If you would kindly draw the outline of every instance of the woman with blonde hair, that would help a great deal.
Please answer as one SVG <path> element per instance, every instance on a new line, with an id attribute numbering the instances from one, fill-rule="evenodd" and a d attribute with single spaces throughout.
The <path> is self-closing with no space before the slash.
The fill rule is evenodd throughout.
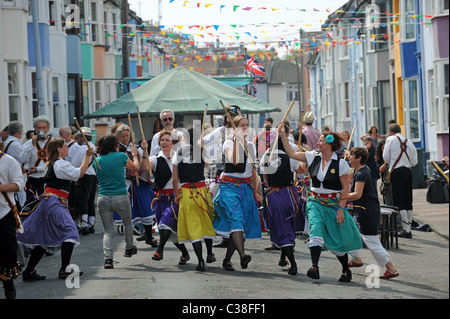
<path id="1" fill-rule="evenodd" d="M 256 148 L 254 144 L 247 141 L 249 129 L 248 120 L 241 116 L 237 116 L 232 120 L 236 128 L 234 136 L 230 136 L 225 142 L 223 146 L 223 151 L 225 155 L 225 167 L 224 171 L 219 178 L 220 188 L 220 192 L 217 196 L 214 204 L 215 208 L 218 213 L 213 223 L 215 229 L 217 234 L 223 237 L 229 237 L 227 252 L 222 264 L 225 270 L 235 270 L 230 260 L 236 249 L 240 256 L 241 269 L 246 269 L 252 257 L 244 252 L 244 239 L 261 239 L 261 224 L 255 198 L 258 189 L 256 169 L 252 162 L 255 158 L 256 152 Z M 249 154 L 247 154 L 244 145 L 248 148 Z"/>

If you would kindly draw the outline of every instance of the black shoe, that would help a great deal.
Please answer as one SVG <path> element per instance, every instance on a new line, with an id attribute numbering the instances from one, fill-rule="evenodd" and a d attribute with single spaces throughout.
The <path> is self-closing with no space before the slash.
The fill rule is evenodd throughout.
<path id="1" fill-rule="evenodd" d="M 222 265 L 225 270 L 229 271 L 233 271 L 236 269 L 233 266 L 233 265 L 230 260 L 224 259 Z"/>
<path id="2" fill-rule="evenodd" d="M 216 258 L 214 254 L 208 254 L 207 257 L 206 262 L 208 263 L 212 263 L 216 261 Z"/>
<path id="3" fill-rule="evenodd" d="M 350 282 L 352 279 L 352 274 L 350 270 L 346 270 L 348 271 L 342 273 L 341 277 L 339 278 L 339 282 Z"/>
<path id="4" fill-rule="evenodd" d="M 307 272 L 307 276 L 313 279 L 320 279 L 319 269 L 320 268 L 316 267 L 313 266 L 309 268 Z"/>
<path id="5" fill-rule="evenodd" d="M 149 240 L 147 236 L 147 240 L 146 238 L 145 243 L 153 247 L 154 248 L 158 247 L 159 244 L 157 240 L 153 238 L 152 236 Z"/>
<path id="6" fill-rule="evenodd" d="M 58 274 L 58 278 L 61 279 L 65 279 L 74 272 L 73 270 L 70 272 L 66 272 L 65 269 L 60 269 Z M 84 273 L 80 271 L 79 274 L 79 276 L 82 276 L 83 274 Z"/>
<path id="7" fill-rule="evenodd" d="M 223 241 L 217 244 L 214 244 L 213 247 L 218 248 L 227 248 L 228 246 L 228 240 L 230 239 L 225 239 L 225 238 L 222 240 Z"/>
<path id="8" fill-rule="evenodd" d="M 251 261 L 251 257 L 250 255 L 242 254 L 241 257 L 241 262 L 240 260 L 241 266 L 242 269 L 246 269 L 248 267 L 248 263 Z"/>
<path id="9" fill-rule="evenodd" d="M 124 258 L 125 257 L 129 258 L 132 257 L 132 255 L 137 254 L 137 248 L 138 247 L 134 246 L 130 249 L 126 249 L 124 254 Z"/>
<path id="10" fill-rule="evenodd" d="M 155 251 L 153 254 L 152 259 L 158 261 L 162 260 L 163 258 L 163 253 L 161 252 Z"/>
<path id="11" fill-rule="evenodd" d="M 113 269 L 114 267 L 113 263 L 113 259 L 107 258 L 109 259 L 105 259 L 104 268 L 105 269 Z"/>
<path id="12" fill-rule="evenodd" d="M 404 230 L 402 230 L 398 235 L 398 237 L 402 238 L 406 238 L 411 239 L 412 237 L 412 233 L 410 232 L 408 232 Z"/>
<path id="13" fill-rule="evenodd" d="M 90 228 L 91 227 L 86 227 L 88 226 L 82 228 L 80 233 L 82 234 L 80 235 L 86 235 L 91 233 Z"/>
<path id="14" fill-rule="evenodd" d="M 296 264 L 295 266 L 291 266 L 289 270 L 288 269 L 288 274 L 292 275 L 296 275 L 298 271 Z"/>
<path id="15" fill-rule="evenodd" d="M 179 261 L 179 265 L 186 265 L 187 263 L 188 260 L 189 262 L 190 258 L 189 254 L 185 255 L 187 256 L 181 256 Z"/>
<path id="16" fill-rule="evenodd" d="M 198 264 L 196 268 L 197 271 L 205 271 L 205 264 L 204 260 L 201 260 Z"/>
<path id="17" fill-rule="evenodd" d="M 39 275 L 34 269 L 33 271 L 29 273 L 25 272 L 22 273 L 22 280 L 25 281 L 29 281 L 29 282 L 33 281 L 37 281 L 46 279 L 46 276 Z"/>
<path id="18" fill-rule="evenodd" d="M 282 259 L 284 258 L 280 258 L 278 265 L 281 267 L 284 267 L 288 265 L 288 262 L 286 258 Z"/>

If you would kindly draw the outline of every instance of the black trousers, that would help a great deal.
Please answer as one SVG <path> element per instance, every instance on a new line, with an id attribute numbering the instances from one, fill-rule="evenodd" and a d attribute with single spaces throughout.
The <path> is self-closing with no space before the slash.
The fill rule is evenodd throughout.
<path id="1" fill-rule="evenodd" d="M 16 278 L 18 274 L 17 271 L 17 254 L 18 246 L 16 236 L 16 219 L 12 210 L 7 215 L 0 219 L 0 274 L 6 277 L 12 278 Z"/>
<path id="2" fill-rule="evenodd" d="M 84 214 L 88 214 L 90 216 L 95 216 L 95 201 L 97 186 L 97 177 L 94 175 L 84 175 L 80 180 L 79 178 L 78 183 L 75 183 L 73 190 L 73 196 L 74 216 L 80 216 Z"/>
<path id="3" fill-rule="evenodd" d="M 393 205 L 399 207 L 399 210 L 413 210 L 413 197 L 412 180 L 413 178 L 411 169 L 406 167 L 401 167 L 393 170 L 391 174 L 391 189 L 392 193 Z"/>

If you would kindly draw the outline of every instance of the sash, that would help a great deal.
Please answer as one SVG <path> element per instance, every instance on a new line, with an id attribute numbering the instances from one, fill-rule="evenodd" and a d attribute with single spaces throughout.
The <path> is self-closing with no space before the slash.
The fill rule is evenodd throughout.
<path id="1" fill-rule="evenodd" d="M 47 148 L 49 143 L 51 139 L 49 137 L 43 148 L 41 148 L 38 141 L 36 141 L 37 155 L 38 159 L 34 165 L 36 168 L 42 160 L 45 164 L 47 160 Z"/>

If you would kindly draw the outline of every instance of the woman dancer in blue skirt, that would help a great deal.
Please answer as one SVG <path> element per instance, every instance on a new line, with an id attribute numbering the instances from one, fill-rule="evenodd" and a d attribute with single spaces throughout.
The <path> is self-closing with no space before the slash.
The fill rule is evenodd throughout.
<path id="1" fill-rule="evenodd" d="M 281 140 L 279 138 L 272 158 L 270 158 L 274 145 L 271 146 L 261 159 L 261 172 L 264 173 L 264 178 L 268 185 L 266 198 L 268 213 L 268 219 L 270 227 L 270 238 L 272 243 L 277 247 L 281 247 L 281 255 L 279 263 L 280 267 L 286 265 L 285 257 L 287 257 L 291 266 L 287 274 L 293 275 L 297 275 L 297 265 L 294 256 L 294 252 L 296 233 L 296 229 L 298 226 L 303 229 L 305 225 L 298 225 L 298 221 L 304 221 L 304 214 L 298 188 L 294 183 L 294 171 L 303 172 L 301 167 L 299 161 L 289 158 L 285 152 L 284 147 Z M 285 126 L 285 132 L 289 132 L 288 126 Z M 274 136 L 271 140 L 275 139 Z"/>
<path id="2" fill-rule="evenodd" d="M 361 238 L 356 224 L 346 208 L 349 189 L 349 164 L 344 160 L 338 158 L 336 151 L 342 149 L 342 144 L 339 134 L 332 132 L 322 132 L 318 144 L 317 150 L 305 152 L 294 152 L 290 146 L 285 134 L 280 134 L 287 154 L 290 157 L 307 163 L 312 183 L 311 188 L 312 194 L 308 199 L 306 206 L 306 213 L 310 228 L 310 239 L 309 243 L 312 265 L 307 272 L 307 276 L 313 279 L 319 279 L 319 261 L 322 248 L 324 245 L 336 255 L 342 266 L 342 273 L 339 282 L 350 282 L 352 278 L 348 263 L 348 256 L 347 252 L 356 249 L 362 248 Z M 283 127 L 278 126 L 279 132 L 285 131 Z"/>
<path id="3" fill-rule="evenodd" d="M 214 204 L 215 209 L 218 214 L 213 222 L 214 228 L 217 234 L 225 238 L 229 238 L 226 255 L 223 261 L 223 267 L 227 270 L 235 270 L 230 260 L 235 250 L 237 250 L 240 256 L 240 264 L 243 269 L 247 268 L 248 264 L 251 260 L 251 256 L 246 254 L 244 248 L 244 237 L 247 239 L 261 239 L 261 226 L 258 210 L 255 199 L 257 188 L 256 182 L 257 178 L 255 167 L 252 165 L 252 161 L 255 157 L 256 149 L 253 143 L 247 141 L 248 129 L 249 127 L 248 120 L 240 116 L 236 116 L 233 120 L 236 129 L 234 138 L 227 139 L 222 147 L 225 154 L 225 169 L 219 178 L 220 186 L 219 193 L 216 198 Z M 250 158 L 244 148 L 242 143 L 246 143 Z"/>
<path id="4" fill-rule="evenodd" d="M 47 250 L 57 251 L 61 249 L 61 267 L 57 278 L 64 279 L 71 273 L 66 271 L 66 267 L 70 264 L 73 248 L 80 243 L 78 231 L 74 221 L 68 210 L 68 198 L 71 181 L 76 181 L 83 176 L 89 166 L 93 150 L 92 148 L 88 148 L 80 168 L 73 167 L 69 162 L 64 160 L 68 153 L 69 148 L 63 138 L 57 138 L 50 141 L 48 147 L 48 151 L 47 172 L 44 178 L 46 185 L 45 193 L 41 197 L 40 202 L 35 212 L 28 217 L 23 223 L 24 233 L 17 235 L 17 241 L 33 248 L 28 264 L 22 275 L 24 281 L 33 281 L 45 279 L 47 277 L 37 274 L 35 268 Z"/>

